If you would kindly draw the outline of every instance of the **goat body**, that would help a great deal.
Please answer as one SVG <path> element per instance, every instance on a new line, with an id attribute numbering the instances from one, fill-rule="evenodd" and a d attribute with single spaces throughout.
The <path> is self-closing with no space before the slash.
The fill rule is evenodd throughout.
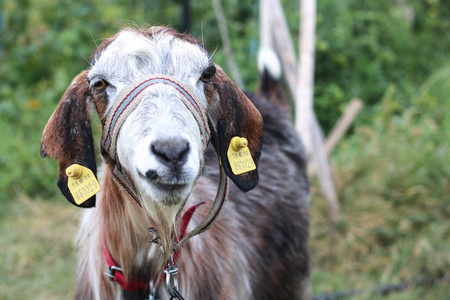
<path id="1" fill-rule="evenodd" d="M 217 147 L 203 150 L 200 126 L 190 112 L 179 101 L 180 96 L 169 87 L 155 86 L 148 89 L 134 111 L 125 120 L 118 134 L 116 162 L 106 156 L 101 175 L 101 192 L 78 206 L 89 208 L 84 212 L 78 237 L 80 251 L 77 272 L 76 299 L 147 299 L 149 291 L 126 291 L 103 274 L 108 268 L 102 246 L 103 240 L 114 259 L 121 267 L 126 278 L 137 278 L 148 281 L 158 278 L 165 267 L 173 236 L 177 234 L 180 212 L 202 201 L 207 203 L 198 207 L 188 227 L 188 232 L 196 227 L 208 212 L 216 193 L 219 179 L 219 160 L 234 184 L 230 184 L 228 201 L 219 220 L 207 231 L 193 238 L 181 249 L 178 261 L 180 292 L 186 299 L 304 299 L 308 296 L 309 275 L 308 222 L 309 190 L 304 153 L 300 140 L 292 126 L 287 109 L 279 99 L 272 100 L 280 83 L 266 71 L 261 78 L 262 91 L 260 95 L 241 92 L 212 60 L 199 43 L 189 36 L 164 27 L 153 27 L 146 29 L 125 29 L 102 43 L 94 54 L 89 68 L 74 79 L 48 123 L 43 133 L 41 155 L 58 158 L 60 170 L 58 185 L 67 199 L 76 205 L 67 188 L 66 168 L 75 162 L 97 172 L 90 122 L 91 110 L 96 109 L 104 128 L 106 117 L 120 94 L 131 84 L 144 77 L 156 74 L 171 76 L 182 82 L 196 97 L 202 107 L 216 123 L 218 135 Z M 258 169 L 236 176 L 231 170 L 226 154 L 232 136 L 247 137 L 249 150 Z M 122 187 L 116 183 L 110 171 L 118 164 L 139 195 L 141 201 L 139 206 Z M 148 242 L 155 238 L 149 227 L 155 227 L 161 245 Z M 161 284 L 157 293 L 164 299 L 169 297 Z M 260 158 L 263 138 L 265 150 Z M 203 164 L 206 172 L 201 177 Z"/>

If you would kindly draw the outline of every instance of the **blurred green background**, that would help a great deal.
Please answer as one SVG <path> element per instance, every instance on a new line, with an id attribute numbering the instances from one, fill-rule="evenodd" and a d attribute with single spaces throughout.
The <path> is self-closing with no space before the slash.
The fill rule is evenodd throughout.
<path id="1" fill-rule="evenodd" d="M 360 97 L 366 105 L 349 133 L 332 155 L 341 207 L 341 219 L 333 226 L 328 222 L 326 205 L 313 181 L 311 216 L 311 245 L 314 258 L 313 289 L 315 294 L 341 290 L 365 288 L 384 283 L 422 280 L 430 278 L 444 279 L 438 285 L 421 287 L 390 295 L 392 299 L 445 299 L 450 293 L 448 281 L 450 274 L 450 159 L 448 153 L 450 138 L 449 96 L 450 92 L 450 2 L 442 0 L 322 0 L 318 2 L 315 85 L 315 110 L 325 133 L 329 132 L 352 97 Z M 79 211 L 62 198 L 56 187 L 57 163 L 53 160 L 42 160 L 39 155 L 41 133 L 57 103 L 74 76 L 87 67 L 90 54 L 101 41 L 123 27 L 132 24 L 170 25 L 181 30 L 182 1 L 169 0 L 133 1 L 114 0 L 110 1 L 0 0 L 0 270 L 6 280 L 0 280 L 0 299 L 24 299 L 32 296 L 39 299 L 58 299 L 72 297 L 76 255 L 73 245 Z M 231 0 L 221 2 L 227 19 L 234 55 L 247 89 L 254 90 L 257 85 L 256 57 L 259 40 L 258 0 Z M 191 0 L 190 31 L 195 37 L 201 37 L 216 62 L 228 71 L 211 0 Z M 298 40 L 299 4 L 297 0 L 281 0 L 295 44 Z M 367 292 L 357 297 L 370 300 L 379 297 Z"/>

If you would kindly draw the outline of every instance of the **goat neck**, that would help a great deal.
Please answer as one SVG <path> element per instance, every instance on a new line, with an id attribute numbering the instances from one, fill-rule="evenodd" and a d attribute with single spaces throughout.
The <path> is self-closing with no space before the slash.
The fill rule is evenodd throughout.
<path id="1" fill-rule="evenodd" d="M 115 183 L 110 172 L 105 172 L 103 181 L 104 193 L 102 198 L 107 201 L 99 201 L 99 207 L 101 228 L 107 229 L 102 232 L 103 237 L 111 254 L 127 275 L 132 276 L 141 276 L 144 274 L 137 274 L 141 270 L 152 270 L 146 276 L 149 280 L 161 272 L 165 262 L 163 254 L 157 246 L 149 242 L 156 237 L 148 230 L 153 224 L 152 220 L 145 210 L 138 206 L 124 190 Z M 135 260 L 129 260 L 131 256 Z M 152 263 L 149 262 L 151 258 Z"/>

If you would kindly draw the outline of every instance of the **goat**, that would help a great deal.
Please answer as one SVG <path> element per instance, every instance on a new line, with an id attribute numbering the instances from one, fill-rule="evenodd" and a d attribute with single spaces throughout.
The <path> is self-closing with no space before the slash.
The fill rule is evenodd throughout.
<path id="1" fill-rule="evenodd" d="M 187 34 L 182 34 L 168 27 L 156 26 L 144 29 L 127 27 L 102 43 L 93 54 L 89 68 L 78 75 L 69 86 L 44 129 L 41 144 L 41 157 L 55 157 L 59 164 L 58 186 L 65 197 L 74 205 L 85 208 L 77 240 L 79 251 L 75 297 L 79 299 L 146 299 L 151 293 L 165 299 L 178 292 L 187 299 L 304 299 L 308 293 L 310 265 L 308 245 L 309 191 L 303 147 L 291 123 L 287 107 L 278 98 L 281 80 L 270 73 L 269 63 L 263 63 L 264 70 L 261 74 L 259 94 L 243 93 L 212 60 L 200 42 Z M 168 290 L 160 284 L 163 270 L 172 256 L 174 243 L 182 237 L 183 225 L 190 231 L 195 230 L 209 212 L 220 180 L 221 169 L 233 183 L 229 184 L 228 202 L 214 226 L 193 238 L 178 253 L 179 290 L 169 275 Z M 103 130 L 100 147 L 104 162 L 100 171 L 101 193 L 77 202 L 68 186 L 67 168 L 76 163 L 97 174 L 95 153 L 91 125 L 91 113 L 96 110 Z M 231 140 L 235 136 L 244 137 L 255 169 L 234 173 L 227 154 Z M 138 88 L 143 87 L 134 106 L 121 120 L 120 130 L 109 136 L 118 103 Z M 114 281 L 104 274 L 110 266 L 108 259 L 118 263 L 112 270 Z M 180 224 L 190 206 L 197 209 L 190 211 L 190 223 Z M 106 149 L 108 138 L 114 139 L 112 154 Z M 125 288 L 115 282 L 117 272 L 123 277 Z M 187 97 L 195 102 L 196 114 L 186 101 Z M 163 82 L 141 86 L 156 78 L 162 78 Z"/>

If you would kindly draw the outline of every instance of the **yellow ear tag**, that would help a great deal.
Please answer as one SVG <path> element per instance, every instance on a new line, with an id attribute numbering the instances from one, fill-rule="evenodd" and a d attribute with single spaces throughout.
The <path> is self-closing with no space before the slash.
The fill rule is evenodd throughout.
<path id="1" fill-rule="evenodd" d="M 77 164 L 73 164 L 66 169 L 66 174 L 68 177 L 68 187 L 74 199 L 76 204 L 80 205 L 81 204 L 96 194 L 100 191 L 100 185 L 97 179 L 91 170 L 87 168 Z"/>
<path id="2" fill-rule="evenodd" d="M 248 142 L 246 138 L 236 137 L 231 138 L 231 140 L 227 155 L 233 174 L 237 175 L 251 171 L 256 169 L 256 166 L 253 160 L 250 152 L 248 146 Z"/>

